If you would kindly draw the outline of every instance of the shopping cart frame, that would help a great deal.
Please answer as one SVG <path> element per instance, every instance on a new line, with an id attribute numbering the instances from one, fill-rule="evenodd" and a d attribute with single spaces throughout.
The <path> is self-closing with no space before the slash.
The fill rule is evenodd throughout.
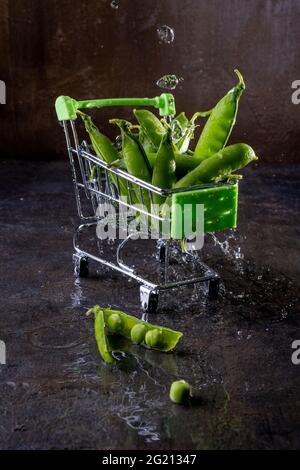
<path id="1" fill-rule="evenodd" d="M 113 166 L 109 166 L 104 160 L 93 154 L 89 145 L 84 140 L 80 145 L 77 130 L 76 121 L 78 108 L 87 108 L 120 105 L 149 106 L 157 107 L 162 115 L 175 114 L 175 106 L 170 94 L 164 94 L 159 97 L 150 99 L 146 98 L 99 100 L 90 100 L 78 102 L 68 97 L 59 97 L 60 103 L 56 107 L 57 114 L 64 131 L 71 168 L 78 215 L 81 223 L 75 230 L 73 241 L 74 252 L 73 257 L 76 276 L 84 277 L 88 275 L 90 259 L 135 280 L 140 284 L 140 298 L 142 309 L 148 312 L 153 312 L 157 309 L 159 294 L 163 291 L 186 285 L 208 282 L 208 295 L 213 298 L 218 294 L 220 280 L 218 274 L 201 261 L 201 270 L 204 274 L 174 281 L 169 281 L 169 266 L 170 244 L 175 242 L 167 238 L 160 241 L 158 259 L 164 269 L 163 282 L 157 283 L 144 277 L 133 268 L 123 261 L 122 252 L 127 243 L 134 238 L 132 233 L 118 243 L 115 262 L 109 260 L 84 249 L 80 241 L 80 235 L 87 229 L 97 226 L 100 217 L 97 213 L 98 205 L 108 201 L 120 207 L 125 206 L 132 211 L 145 214 L 144 216 L 154 218 L 158 223 L 164 220 L 161 215 L 138 208 L 130 196 L 138 188 L 142 199 L 146 191 L 152 203 L 154 194 L 169 197 L 179 193 L 217 187 L 223 187 L 225 183 L 218 183 L 181 188 L 167 189 L 162 189 L 133 176 L 122 170 Z M 120 180 L 126 181 L 129 196 L 127 200 L 120 196 Z M 84 205 L 88 200 L 90 204 L 91 212 L 85 214 Z M 96 178 L 90 181 L 91 169 L 96 166 Z M 190 252 L 186 254 L 193 259 L 193 253 Z M 233 184 L 229 181 L 226 185 Z"/>

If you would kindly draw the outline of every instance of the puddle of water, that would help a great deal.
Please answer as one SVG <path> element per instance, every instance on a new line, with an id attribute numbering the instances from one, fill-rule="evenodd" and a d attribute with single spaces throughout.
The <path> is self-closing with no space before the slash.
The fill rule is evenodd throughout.
<path id="1" fill-rule="evenodd" d="M 73 348 L 78 347 L 82 342 L 78 336 L 78 329 L 70 324 L 60 324 L 53 326 L 41 327 L 30 332 L 29 336 L 29 340 L 31 344 L 35 347 L 39 349 L 48 350 L 65 350 Z"/>

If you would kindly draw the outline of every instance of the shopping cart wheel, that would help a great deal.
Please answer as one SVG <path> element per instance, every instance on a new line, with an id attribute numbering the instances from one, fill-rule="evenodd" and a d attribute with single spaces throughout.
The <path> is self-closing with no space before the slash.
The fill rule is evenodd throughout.
<path id="1" fill-rule="evenodd" d="M 218 295 L 219 291 L 220 281 L 219 277 L 214 277 L 216 278 L 212 278 L 209 282 L 209 285 L 208 294 L 210 298 L 216 298 Z"/>
<path id="2" fill-rule="evenodd" d="M 75 254 L 73 255 L 74 267 L 74 272 L 77 277 L 84 277 L 88 276 L 89 268 L 88 264 L 89 260 L 88 257 L 79 254 Z"/>
<path id="3" fill-rule="evenodd" d="M 152 290 L 147 286 L 141 286 L 140 289 L 140 298 L 141 304 L 143 311 L 151 313 L 153 313 L 157 310 L 158 300 L 159 296 L 157 291 Z"/>

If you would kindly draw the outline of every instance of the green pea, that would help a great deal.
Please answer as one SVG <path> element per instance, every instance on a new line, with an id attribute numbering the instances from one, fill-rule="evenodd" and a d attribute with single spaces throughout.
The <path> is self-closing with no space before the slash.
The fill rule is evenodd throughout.
<path id="1" fill-rule="evenodd" d="M 144 341 L 147 330 L 146 326 L 143 324 L 136 324 L 131 330 L 131 339 L 133 342 L 138 344 Z"/>
<path id="2" fill-rule="evenodd" d="M 108 317 L 107 321 L 107 325 L 110 330 L 115 333 L 120 333 L 122 330 L 123 325 L 123 321 L 121 317 L 118 313 L 113 313 Z"/>
<path id="3" fill-rule="evenodd" d="M 149 330 L 146 334 L 145 339 L 146 344 L 152 348 L 160 349 L 163 343 L 163 332 L 158 329 L 151 329 L 153 330 Z"/>
<path id="4" fill-rule="evenodd" d="M 191 395 L 191 388 L 189 384 L 184 380 L 180 380 L 172 383 L 171 385 L 169 395 L 172 402 L 179 404 L 186 404 L 188 401 Z"/>

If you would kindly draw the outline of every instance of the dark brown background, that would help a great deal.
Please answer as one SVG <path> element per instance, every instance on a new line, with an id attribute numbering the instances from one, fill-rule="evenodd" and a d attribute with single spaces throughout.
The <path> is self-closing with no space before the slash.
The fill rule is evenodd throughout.
<path id="1" fill-rule="evenodd" d="M 1 157 L 13 156 L 26 159 L 65 158 L 62 131 L 57 124 L 53 108 L 55 98 L 62 93 L 78 99 L 131 96 L 154 96 L 161 92 L 154 83 L 163 74 L 174 73 L 185 80 L 175 93 L 178 110 L 186 110 L 188 114 L 211 106 L 237 81 L 232 71 L 236 66 L 244 73 L 247 89 L 242 99 L 237 125 L 230 141 L 245 141 L 253 146 L 264 161 L 274 162 L 299 161 L 300 140 L 299 135 L 300 107 L 291 103 L 291 82 L 300 78 L 298 65 L 300 52 L 300 0 L 164 0 L 119 0 L 119 7 L 116 11 L 110 7 L 110 0 L 0 0 L 0 78 L 7 83 L 7 104 L 0 106 L 1 128 Z M 170 45 L 159 43 L 156 28 L 164 23 L 174 28 L 176 40 Z M 113 111 L 99 111 L 98 125 L 106 121 Z"/>

